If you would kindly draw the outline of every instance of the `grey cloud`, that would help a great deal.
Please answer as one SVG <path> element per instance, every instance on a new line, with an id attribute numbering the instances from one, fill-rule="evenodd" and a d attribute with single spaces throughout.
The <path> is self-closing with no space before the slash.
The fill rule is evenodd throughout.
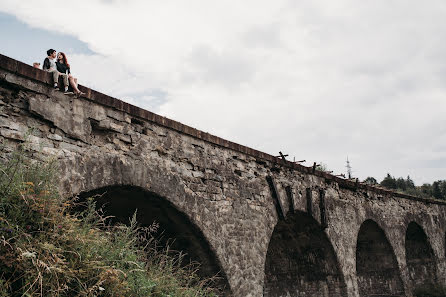
<path id="1" fill-rule="evenodd" d="M 430 168 L 444 169 L 443 177 L 439 177 L 439 178 L 444 179 L 446 179 L 446 157 L 442 158 L 421 160 L 414 162 L 417 166 L 418 167 L 429 169 Z"/>
<path id="2" fill-rule="evenodd" d="M 188 60 L 190 64 L 192 76 L 194 76 L 196 80 L 203 81 L 206 83 L 219 84 L 229 87 L 234 87 L 250 80 L 254 74 L 254 65 L 245 57 L 239 53 L 226 50 L 222 51 L 218 51 L 206 46 L 202 46 L 195 49 L 189 56 Z"/>
<path id="3" fill-rule="evenodd" d="M 277 24 L 269 24 L 271 25 L 254 26 L 250 28 L 244 33 L 242 38 L 247 46 L 252 47 L 278 48 L 282 45 L 280 38 L 280 26 Z"/>
<path id="4" fill-rule="evenodd" d="M 143 107 L 153 112 L 157 113 L 160 111 L 160 107 L 168 101 L 168 94 L 166 91 L 159 89 L 153 89 L 149 91 L 134 97 L 136 101 L 141 103 Z"/>
<path id="5" fill-rule="evenodd" d="M 444 136 L 442 137 L 445 137 L 445 143 L 443 144 L 437 145 L 433 147 L 432 151 L 438 153 L 446 153 L 446 137 Z"/>

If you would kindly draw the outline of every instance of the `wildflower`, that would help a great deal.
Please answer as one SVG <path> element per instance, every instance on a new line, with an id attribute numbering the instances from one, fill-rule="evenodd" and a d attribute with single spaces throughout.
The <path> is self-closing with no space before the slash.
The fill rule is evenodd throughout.
<path id="1" fill-rule="evenodd" d="M 34 183 L 32 182 L 26 182 L 23 184 L 28 185 L 34 187 Z"/>
<path id="2" fill-rule="evenodd" d="M 42 197 L 50 194 L 50 192 L 46 190 L 42 190 L 39 194 L 39 196 L 41 196 Z"/>
<path id="3" fill-rule="evenodd" d="M 27 252 L 24 252 L 20 255 L 26 258 L 34 258 L 36 257 L 36 253 L 35 252 L 31 252 L 25 251 Z"/>

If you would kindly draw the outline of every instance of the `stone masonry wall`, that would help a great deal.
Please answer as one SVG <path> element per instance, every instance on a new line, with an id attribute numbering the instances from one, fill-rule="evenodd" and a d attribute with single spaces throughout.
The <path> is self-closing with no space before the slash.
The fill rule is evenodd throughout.
<path id="1" fill-rule="evenodd" d="M 422 228 L 432 249 L 434 269 L 439 283 L 445 284 L 445 257 L 446 207 L 444 202 L 416 198 L 341 179 L 309 168 L 281 160 L 269 155 L 216 137 L 146 111 L 86 88 L 81 89 L 88 94 L 83 98 L 72 98 L 52 89 L 47 73 L 0 55 L 0 138 L 2 155 L 6 155 L 26 139 L 34 159 L 57 159 L 60 171 L 60 191 L 67 197 L 109 186 L 124 185 L 135 186 L 157 194 L 170 202 L 190 219 L 203 233 L 226 275 L 233 295 L 238 297 L 263 296 L 266 259 L 271 238 L 280 238 L 281 230 L 293 233 L 292 224 L 285 228 L 275 228 L 279 221 L 291 222 L 291 212 L 303 213 L 326 235 L 314 238 L 321 250 L 332 250 L 335 256 L 329 258 L 330 267 L 337 267 L 334 278 L 342 284 L 318 293 L 322 296 L 331 296 L 330 291 L 342 292 L 346 290 L 348 296 L 360 296 L 356 267 L 358 233 L 363 223 L 368 220 L 375 222 L 384 232 L 396 260 L 406 296 L 411 296 L 412 283 L 406 259 L 406 232 L 409 224 L 414 221 Z M 277 262 L 297 265 L 315 257 L 304 258 L 285 256 Z M 298 288 L 291 296 L 310 296 Z M 275 252 L 271 254 L 283 255 L 286 248 Z M 296 253 L 301 252 L 285 240 Z M 313 261 L 314 265 L 328 261 Z M 328 238 L 320 241 L 316 238 Z"/>

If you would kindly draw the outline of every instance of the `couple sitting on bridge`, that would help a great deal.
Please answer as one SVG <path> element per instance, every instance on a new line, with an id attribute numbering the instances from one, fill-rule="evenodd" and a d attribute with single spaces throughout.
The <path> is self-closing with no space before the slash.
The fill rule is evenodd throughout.
<path id="1" fill-rule="evenodd" d="M 47 52 L 48 57 L 44 61 L 43 66 L 43 70 L 50 72 L 53 76 L 54 84 L 54 88 L 58 90 L 58 84 L 59 76 L 62 76 L 64 85 L 64 94 L 74 94 L 78 97 L 85 94 L 78 89 L 77 79 L 72 76 L 70 70 L 70 66 L 68 63 L 66 56 L 62 51 L 57 54 L 57 61 L 55 61 L 56 55 L 56 50 L 50 48 Z M 68 88 L 70 84 L 75 93 L 69 92 Z"/>

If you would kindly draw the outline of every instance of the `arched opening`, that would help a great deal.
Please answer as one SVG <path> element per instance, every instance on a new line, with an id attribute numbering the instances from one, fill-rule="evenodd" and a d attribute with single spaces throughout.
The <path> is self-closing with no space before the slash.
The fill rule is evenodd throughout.
<path id="1" fill-rule="evenodd" d="M 271 237 L 266 257 L 265 268 L 264 291 L 264 296 L 270 297 L 289 296 L 347 296 L 346 287 L 343 276 L 340 270 L 335 253 L 331 244 L 322 228 L 315 219 L 305 213 L 300 212 L 287 216 L 286 220 L 282 220 L 278 222 Z"/>
<path id="2" fill-rule="evenodd" d="M 421 226 L 414 222 L 411 222 L 408 226 L 406 233 L 405 247 L 406 253 L 406 260 L 411 282 L 413 288 L 430 283 L 436 284 L 436 265 L 432 248 L 428 241 L 427 237 Z"/>
<path id="3" fill-rule="evenodd" d="M 224 295 L 230 295 L 230 290 L 227 278 L 222 269 L 218 259 L 200 230 L 189 219 L 185 214 L 176 209 L 174 205 L 165 199 L 155 194 L 138 187 L 130 186 L 111 186 L 80 194 L 79 197 L 81 201 L 89 197 L 95 197 L 97 208 L 102 208 L 106 216 L 113 216 L 112 223 L 118 223 L 128 224 L 135 211 L 137 211 L 137 221 L 140 226 L 149 226 L 154 222 L 158 223 L 159 227 L 156 236 L 160 241 L 161 245 L 169 244 L 170 250 L 180 251 L 185 253 L 183 261 L 184 265 L 194 262 L 201 264 L 198 271 L 199 276 L 206 278 L 217 276 L 216 283 L 212 285 L 218 287 Z"/>
<path id="4" fill-rule="evenodd" d="M 356 268 L 358 284 L 360 296 L 405 296 L 404 289 L 395 254 L 384 232 L 377 223 L 371 220 L 366 220 L 361 226 L 357 239 L 356 256 Z"/>

